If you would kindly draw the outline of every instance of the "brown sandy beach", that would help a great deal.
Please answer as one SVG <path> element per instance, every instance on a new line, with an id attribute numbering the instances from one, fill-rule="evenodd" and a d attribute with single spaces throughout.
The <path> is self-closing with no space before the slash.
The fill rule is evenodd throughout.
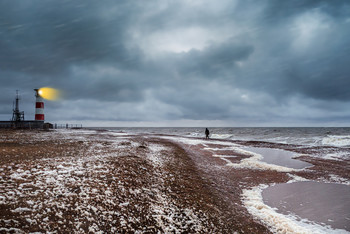
<path id="1" fill-rule="evenodd" d="M 314 180 L 332 180 L 331 175 L 350 180 L 349 161 L 341 162 L 334 160 L 320 160 L 307 156 L 318 149 L 289 148 L 286 146 L 266 143 L 264 147 L 274 148 L 278 147 L 304 154 L 300 159 L 314 165 L 306 170 L 289 172 L 238 167 L 227 167 L 225 161 L 218 157 L 222 153 L 231 163 L 238 163 L 251 156 L 231 150 L 218 150 L 215 158 L 212 151 L 205 147 L 220 149 L 224 145 L 209 141 L 205 144 L 188 144 L 165 137 L 150 135 L 138 135 L 116 134 L 105 131 L 74 130 L 68 131 L 12 131 L 2 130 L 0 136 L 0 232 L 53 232 L 64 233 L 73 232 L 82 233 L 103 231 L 107 233 L 126 232 L 175 232 L 206 233 L 210 232 L 221 233 L 269 233 L 269 227 L 249 213 L 242 200 L 242 191 L 262 184 L 283 183 L 289 181 L 293 176 Z M 258 142 L 234 142 L 244 145 L 257 146 Z"/>

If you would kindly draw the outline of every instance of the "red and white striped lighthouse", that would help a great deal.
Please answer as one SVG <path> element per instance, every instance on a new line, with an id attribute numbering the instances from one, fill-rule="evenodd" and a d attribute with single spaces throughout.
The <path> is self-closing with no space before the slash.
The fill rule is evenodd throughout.
<path id="1" fill-rule="evenodd" d="M 34 89 L 35 93 L 36 101 L 35 118 L 36 121 L 44 121 L 45 117 L 44 119 L 44 104 L 43 99 L 40 95 L 40 90 L 38 89 Z"/>

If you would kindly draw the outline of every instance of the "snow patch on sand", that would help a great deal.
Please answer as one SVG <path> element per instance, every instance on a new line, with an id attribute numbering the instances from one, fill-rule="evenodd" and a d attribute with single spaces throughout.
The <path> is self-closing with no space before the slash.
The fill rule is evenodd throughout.
<path id="1" fill-rule="evenodd" d="M 152 162 L 154 166 L 162 167 L 164 162 L 163 155 L 162 156 L 162 151 L 164 151 L 168 150 L 168 148 L 162 145 L 158 144 L 149 144 L 148 147 L 150 151 L 147 155 L 147 158 Z"/>
<path id="2" fill-rule="evenodd" d="M 157 223 L 162 229 L 166 233 L 179 233 L 183 230 L 186 230 L 190 228 L 196 232 L 208 232 L 208 230 L 202 225 L 202 221 L 206 219 L 205 217 L 199 217 L 193 210 L 188 208 L 182 209 L 176 206 L 176 204 L 171 201 L 171 199 L 164 194 L 157 190 L 156 197 L 157 202 L 150 205 L 153 211 L 152 215 L 155 219 Z"/>
<path id="3" fill-rule="evenodd" d="M 17 213 L 16 212 L 20 213 L 24 212 L 28 212 L 33 211 L 31 209 L 24 207 L 19 207 L 11 211 L 13 212 Z"/>
<path id="4" fill-rule="evenodd" d="M 94 136 L 83 136 L 84 142 L 89 141 L 89 147 L 84 155 L 79 155 L 60 157 L 46 158 L 38 160 L 26 161 L 21 163 L 0 165 L 0 203 L 12 207 L 11 212 L 26 219 L 27 225 L 33 225 L 37 223 L 42 230 L 49 230 L 51 223 L 49 218 L 54 216 L 60 226 L 67 225 L 64 214 L 73 210 L 77 219 L 70 221 L 74 227 L 71 231 L 83 233 L 84 222 L 90 222 L 90 230 L 94 232 L 101 232 L 101 221 L 117 227 L 119 222 L 125 222 L 125 226 L 130 228 L 134 223 L 141 223 L 133 217 L 127 217 L 119 210 L 129 209 L 129 204 L 133 204 L 134 195 L 139 197 L 142 192 L 136 189 L 131 190 L 126 182 L 118 178 L 119 174 L 128 175 L 132 178 L 127 167 L 116 167 L 112 162 L 116 161 L 115 157 L 123 155 L 133 155 L 128 148 L 118 148 L 118 138 L 110 144 L 108 140 L 99 138 L 96 142 Z M 56 133 L 49 137 L 56 136 L 55 140 L 61 138 L 65 139 L 80 140 L 80 136 L 75 136 L 74 132 L 65 131 L 64 134 Z M 16 219 L 11 219 L 5 228 L 1 226 L 0 231 L 21 233 L 20 229 L 11 228 L 19 225 L 14 225 Z M 159 153 L 164 149 L 159 145 L 151 145 L 150 153 Z M 130 148 L 134 147 L 133 152 L 138 152 L 134 142 L 127 142 L 123 140 Z M 151 195 L 141 195 L 151 203 Z M 111 154 L 106 148 L 105 143 L 110 146 Z M 118 230 L 112 227 L 111 232 L 115 234 Z M 92 206 L 94 201 L 100 205 Z M 42 134 L 43 139 L 48 136 Z"/>

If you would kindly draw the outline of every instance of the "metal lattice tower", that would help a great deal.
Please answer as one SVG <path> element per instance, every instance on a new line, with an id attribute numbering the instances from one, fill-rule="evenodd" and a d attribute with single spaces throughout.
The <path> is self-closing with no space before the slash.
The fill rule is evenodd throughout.
<path id="1" fill-rule="evenodd" d="M 16 97 L 15 106 L 13 108 L 13 112 L 12 121 L 17 122 L 24 121 L 24 111 L 20 112 L 19 109 L 19 102 L 20 98 L 18 92 L 18 90 L 16 90 Z"/>

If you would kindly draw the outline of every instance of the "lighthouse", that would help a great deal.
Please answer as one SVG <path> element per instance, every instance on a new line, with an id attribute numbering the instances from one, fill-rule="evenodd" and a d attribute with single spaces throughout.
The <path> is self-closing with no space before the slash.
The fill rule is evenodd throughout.
<path id="1" fill-rule="evenodd" d="M 43 121 L 45 120 L 44 115 L 44 104 L 43 99 L 40 94 L 41 94 L 39 89 L 34 89 L 35 93 L 36 100 L 35 109 L 35 121 Z"/>

